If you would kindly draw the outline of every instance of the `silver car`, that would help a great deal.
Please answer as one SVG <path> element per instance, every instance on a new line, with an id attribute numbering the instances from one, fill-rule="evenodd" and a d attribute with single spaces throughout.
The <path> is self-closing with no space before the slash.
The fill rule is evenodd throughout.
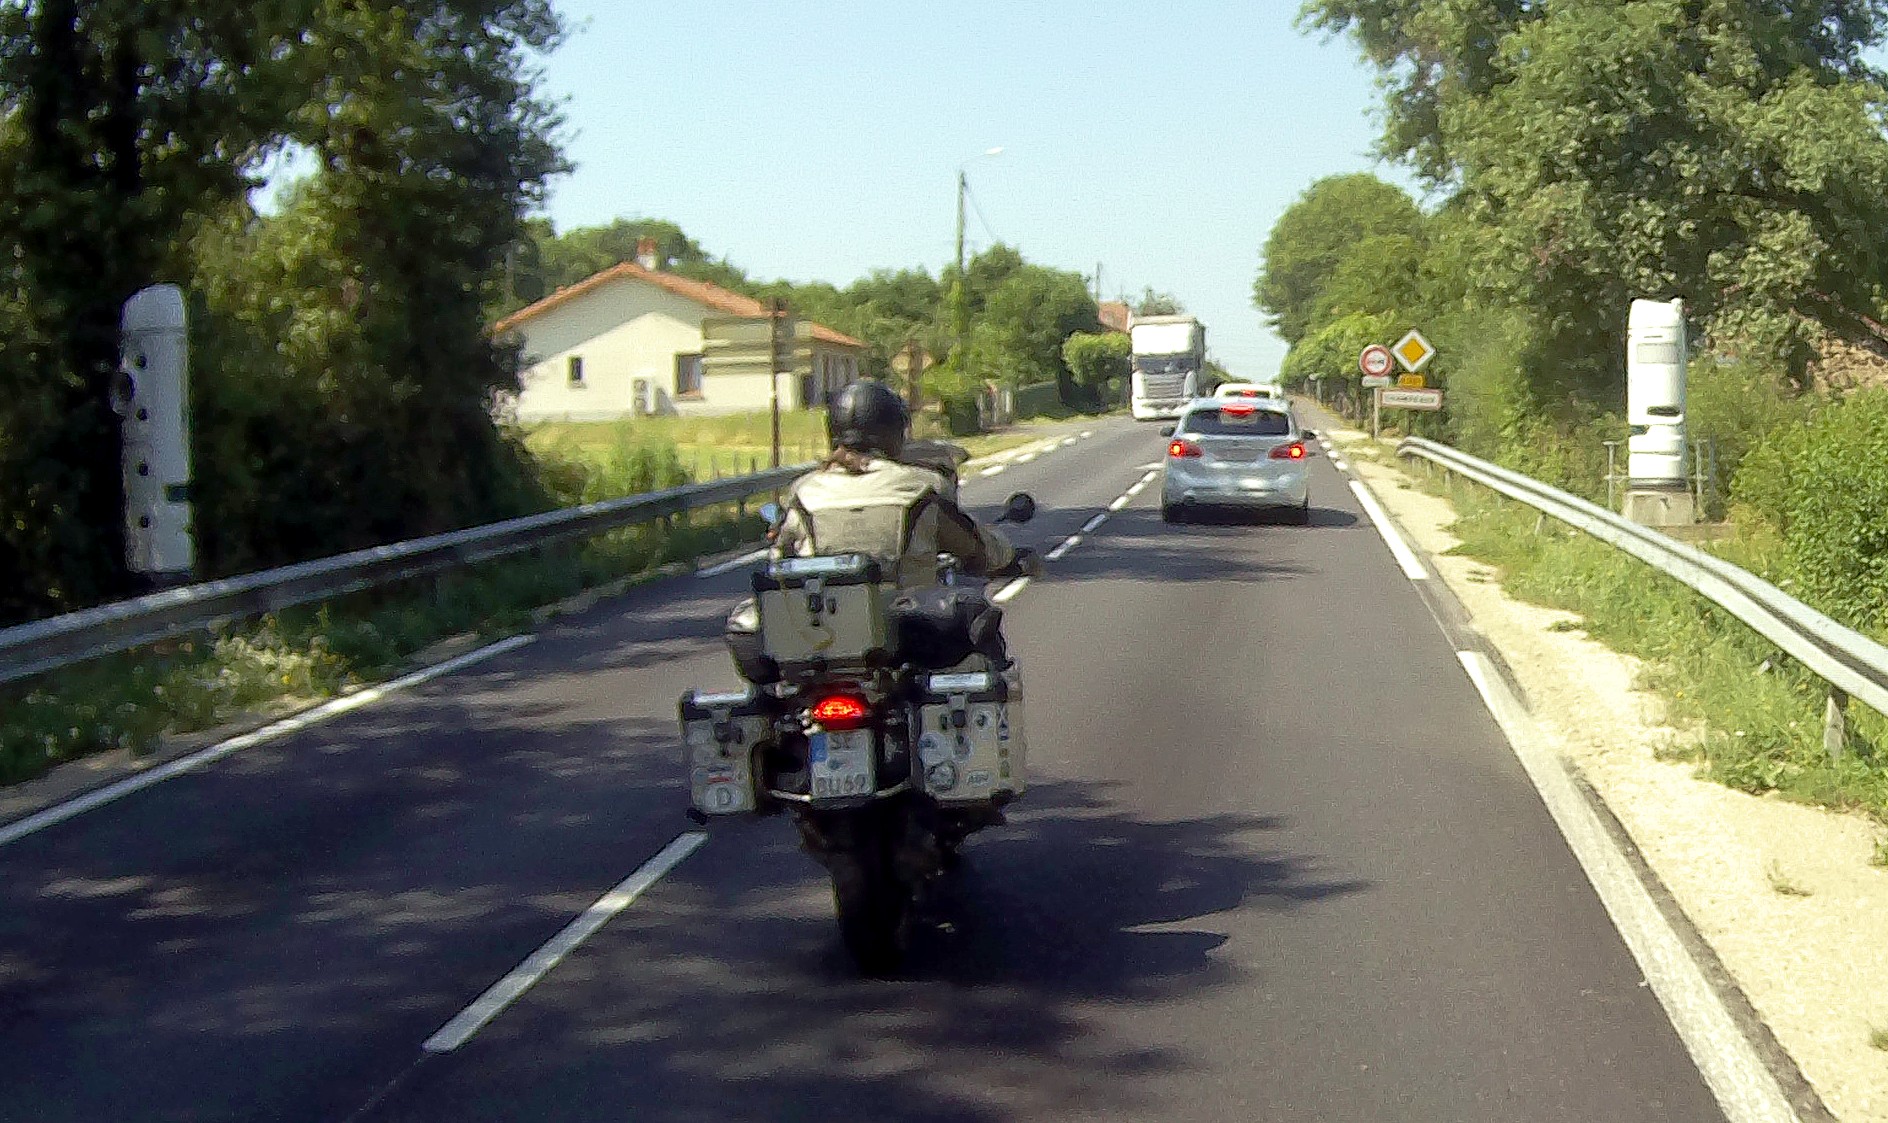
<path id="1" fill-rule="evenodd" d="M 1309 452 L 1305 442 L 1315 434 L 1300 427 L 1287 402 L 1261 398 L 1198 399 L 1187 408 L 1174 428 L 1165 431 L 1170 438 L 1163 471 L 1161 510 L 1164 521 L 1180 521 L 1189 510 L 1220 506 L 1283 511 L 1299 526 L 1309 522 L 1308 467 Z"/>

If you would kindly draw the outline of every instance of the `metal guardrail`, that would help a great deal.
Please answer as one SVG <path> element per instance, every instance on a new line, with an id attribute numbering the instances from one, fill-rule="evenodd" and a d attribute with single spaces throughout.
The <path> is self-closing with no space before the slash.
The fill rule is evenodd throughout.
<path id="1" fill-rule="evenodd" d="M 512 555 L 702 508 L 732 503 L 785 486 L 814 466 L 807 464 L 542 513 L 225 579 L 186 586 L 0 630 L 0 684 L 236 620 L 483 561 Z"/>
<path id="2" fill-rule="evenodd" d="M 1603 508 L 1528 477 L 1423 438 L 1405 438 L 1396 449 L 1399 455 L 1427 460 L 1536 509 L 1628 553 L 1686 585 L 1732 615 L 1810 669 L 1832 687 L 1826 718 L 1825 743 L 1832 755 L 1840 756 L 1843 738 L 1843 710 L 1850 696 L 1888 715 L 1888 647 L 1829 618 L 1758 577 L 1700 549 L 1630 521 Z"/>

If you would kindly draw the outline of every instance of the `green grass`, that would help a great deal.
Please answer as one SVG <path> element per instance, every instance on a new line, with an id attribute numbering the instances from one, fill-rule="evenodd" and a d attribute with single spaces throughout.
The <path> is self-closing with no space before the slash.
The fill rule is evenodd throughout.
<path id="1" fill-rule="evenodd" d="M 595 462 L 622 448 L 642 446 L 672 446 L 690 479 L 697 481 L 749 473 L 768 467 L 771 461 L 771 415 L 764 412 L 705 417 L 646 417 L 594 422 L 543 422 L 525 428 L 526 446 L 539 455 Z M 790 411 L 781 413 L 782 463 L 793 464 L 815 459 L 826 447 L 824 413 L 815 411 Z"/>
<path id="2" fill-rule="evenodd" d="M 688 478 L 697 481 L 749 473 L 769 466 L 771 450 L 770 416 L 764 412 L 707 417 L 652 417 L 592 422 L 542 422 L 526 429 L 526 445 L 543 458 L 601 465 L 632 450 L 674 446 L 678 463 Z M 824 414 L 819 412 L 782 413 L 783 464 L 801 463 L 818 458 L 827 449 Z M 1041 439 L 1041 430 L 1054 419 L 1038 419 L 986 434 L 952 439 L 978 458 Z M 915 428 L 922 436 L 943 436 L 928 429 L 923 418 Z"/>
<path id="3" fill-rule="evenodd" d="M 1451 498 L 1459 517 L 1451 530 L 1463 543 L 1454 551 L 1498 567 L 1504 589 L 1523 600 L 1577 614 L 1593 638 L 1645 662 L 1644 685 L 1664 698 L 1675 725 L 1702 733 L 1693 754 L 1705 775 L 1742 791 L 1776 793 L 1806 803 L 1863 811 L 1888 822 L 1888 721 L 1860 706 L 1850 707 L 1850 742 L 1841 762 L 1832 762 L 1822 746 L 1825 684 L 1740 622 L 1699 595 L 1623 553 L 1552 520 L 1540 523 L 1534 510 L 1502 499 L 1474 485 L 1445 477 L 1428 485 Z M 1733 540 L 1710 547 L 1735 564 L 1763 573 L 1775 545 L 1761 541 Z"/>
<path id="4" fill-rule="evenodd" d="M 739 519 L 732 508 L 694 512 L 665 531 L 657 524 L 633 527 L 534 556 L 503 560 L 251 621 L 210 636 L 183 639 L 76 666 L 0 690 L 0 785 L 26 781 L 63 762 L 115 748 L 143 752 L 163 736 L 206 730 L 259 710 L 310 702 L 389 676 L 419 651 L 442 639 L 469 632 L 491 639 L 529 628 L 534 609 L 612 580 L 649 576 L 663 566 L 757 539 L 764 528 L 755 514 Z"/>

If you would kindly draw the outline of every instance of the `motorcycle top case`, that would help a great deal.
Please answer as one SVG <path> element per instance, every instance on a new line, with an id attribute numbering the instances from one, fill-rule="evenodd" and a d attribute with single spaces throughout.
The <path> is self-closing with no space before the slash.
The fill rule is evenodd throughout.
<path id="1" fill-rule="evenodd" d="M 765 700 L 751 689 L 729 693 L 688 692 L 680 699 L 679 716 L 690 779 L 691 804 L 699 811 L 713 816 L 753 812 L 757 806 L 756 754 L 773 738 L 772 719 Z"/>
<path id="2" fill-rule="evenodd" d="M 889 658 L 886 607 L 888 596 L 878 563 L 867 555 L 850 555 L 779 559 L 752 577 L 759 608 L 764 651 L 788 674 L 813 670 L 859 669 L 883 665 Z"/>
<path id="3" fill-rule="evenodd" d="M 933 674 L 920 677 L 915 727 L 919 775 L 927 794 L 941 803 L 983 802 L 1022 794 L 1026 790 L 1027 741 L 1023 718 L 1023 694 L 1019 667 L 1003 672 L 983 670 Z"/>

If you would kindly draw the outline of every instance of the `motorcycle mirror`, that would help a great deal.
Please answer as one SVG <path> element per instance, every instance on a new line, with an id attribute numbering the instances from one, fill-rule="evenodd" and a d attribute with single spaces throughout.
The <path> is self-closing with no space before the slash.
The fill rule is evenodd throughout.
<path id="1" fill-rule="evenodd" d="M 1022 525 L 1032 520 L 1036 512 L 1036 503 L 1030 495 L 1019 492 L 1011 496 L 1006 503 L 1005 511 L 998 521 Z"/>
<path id="2" fill-rule="evenodd" d="M 782 515 L 782 511 L 778 504 L 770 502 L 759 507 L 759 514 L 769 526 L 778 525 Z"/>

